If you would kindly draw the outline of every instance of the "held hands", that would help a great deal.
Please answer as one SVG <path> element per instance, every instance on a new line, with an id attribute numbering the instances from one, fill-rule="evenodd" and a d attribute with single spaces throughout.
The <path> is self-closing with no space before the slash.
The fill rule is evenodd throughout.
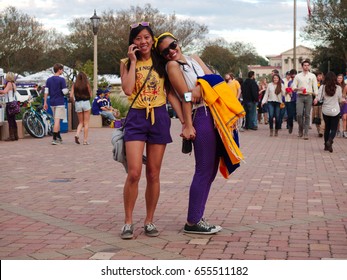
<path id="1" fill-rule="evenodd" d="M 194 127 L 192 126 L 183 125 L 182 130 L 182 132 L 180 136 L 184 138 L 184 139 L 193 140 L 194 140 L 196 135 L 196 131 Z"/>

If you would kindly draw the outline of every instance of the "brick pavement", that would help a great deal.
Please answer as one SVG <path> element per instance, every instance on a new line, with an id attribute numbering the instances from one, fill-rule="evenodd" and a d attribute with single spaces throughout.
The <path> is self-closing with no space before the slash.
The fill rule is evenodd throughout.
<path id="1" fill-rule="evenodd" d="M 17 142 L 0 142 L 1 173 L 0 182 L 0 259 L 123 259 L 159 259 L 163 260 L 178 259 L 347 259 L 347 139 L 337 138 L 334 144 L 334 153 L 323 152 L 323 139 L 316 137 L 314 129 L 310 130 L 310 140 L 297 139 L 296 134 L 288 135 L 286 130 L 280 131 L 279 137 L 268 137 L 268 126 L 260 125 L 258 131 L 247 131 L 240 134 L 242 150 L 245 156 L 245 162 L 227 181 L 218 174 L 211 191 L 205 216 L 210 222 L 223 226 L 223 231 L 213 236 L 188 235 L 181 232 L 186 216 L 188 192 L 194 166 L 193 156 L 185 155 L 180 152 L 179 121 L 172 119 L 173 144 L 168 145 L 161 176 L 161 194 L 155 222 L 161 233 L 157 238 L 146 237 L 143 232 L 145 178 L 141 178 L 139 195 L 134 214 L 135 226 L 135 239 L 125 241 L 120 239 L 119 234 L 123 221 L 122 189 L 126 175 L 121 165 L 113 161 L 111 154 L 110 136 L 113 130 L 109 128 L 95 128 L 90 130 L 90 146 L 75 145 L 73 131 L 63 135 L 64 145 L 50 146 L 51 138 L 35 139 L 28 136 Z"/>

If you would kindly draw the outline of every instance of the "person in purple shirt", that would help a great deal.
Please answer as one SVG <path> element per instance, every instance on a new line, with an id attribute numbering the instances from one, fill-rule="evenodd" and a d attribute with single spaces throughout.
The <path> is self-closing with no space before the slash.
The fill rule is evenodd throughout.
<path id="1" fill-rule="evenodd" d="M 67 88 L 65 79 L 61 76 L 63 72 L 63 64 L 56 63 L 53 67 L 54 75 L 47 79 L 45 88 L 44 99 L 44 109 L 47 110 L 48 108 L 47 100 L 48 94 L 50 97 L 50 105 L 53 113 L 54 121 L 53 134 L 53 138 L 52 145 L 62 144 L 62 139 L 60 133 L 60 120 L 65 118 L 66 114 L 64 102 L 64 95 L 68 94 L 68 90 Z"/>
<path id="2" fill-rule="evenodd" d="M 101 110 L 102 112 L 102 107 L 104 106 L 103 101 L 105 94 L 104 90 L 103 90 L 100 88 L 99 88 L 96 93 L 96 97 L 94 99 L 92 103 L 92 114 L 95 115 L 100 115 Z"/>

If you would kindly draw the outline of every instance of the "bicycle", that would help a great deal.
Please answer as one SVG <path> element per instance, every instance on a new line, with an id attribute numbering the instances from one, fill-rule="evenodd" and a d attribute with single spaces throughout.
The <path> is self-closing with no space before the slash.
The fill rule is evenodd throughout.
<path id="1" fill-rule="evenodd" d="M 53 116 L 46 112 L 43 108 L 41 104 L 35 105 L 37 104 L 32 104 L 34 100 L 30 99 L 23 104 L 28 109 L 24 113 L 22 119 L 23 124 L 27 132 L 32 136 L 36 138 L 42 138 L 47 134 L 51 136 L 53 135 L 54 120 Z"/>

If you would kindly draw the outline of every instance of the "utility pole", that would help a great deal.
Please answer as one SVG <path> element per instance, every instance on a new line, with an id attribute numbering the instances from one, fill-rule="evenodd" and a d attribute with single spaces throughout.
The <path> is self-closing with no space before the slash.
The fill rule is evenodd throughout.
<path id="1" fill-rule="evenodd" d="M 293 33 L 294 33 L 293 40 L 293 69 L 296 69 L 297 71 L 296 66 L 296 0 L 294 0 L 294 13 L 293 11 L 294 17 L 293 24 L 294 28 Z"/>

